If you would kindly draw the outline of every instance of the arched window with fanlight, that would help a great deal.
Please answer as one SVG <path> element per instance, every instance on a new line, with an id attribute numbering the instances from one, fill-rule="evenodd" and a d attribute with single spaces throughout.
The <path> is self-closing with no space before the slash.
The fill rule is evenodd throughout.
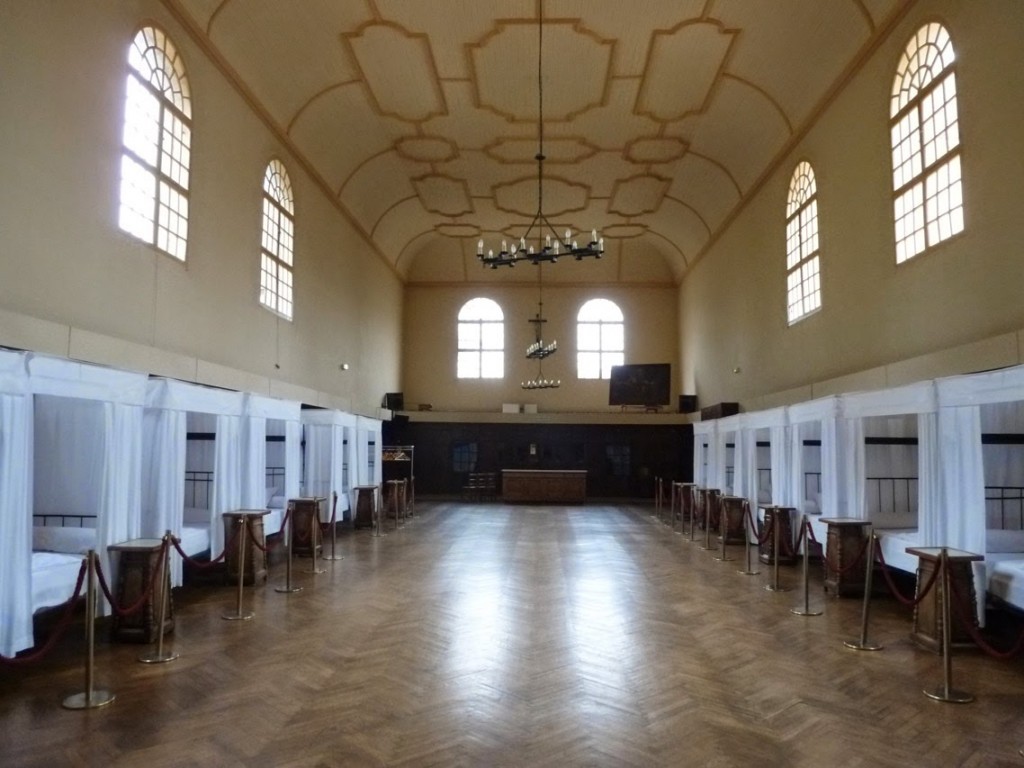
<path id="1" fill-rule="evenodd" d="M 932 22 L 921 27 L 910 40 L 898 64 L 890 101 L 890 126 L 892 147 L 896 260 L 901 263 L 962 231 L 964 227 L 964 210 L 961 177 L 961 159 L 954 49 L 948 32 L 940 23 Z"/>
<path id="2" fill-rule="evenodd" d="M 502 309 L 495 301 L 485 298 L 474 298 L 464 304 L 458 314 L 457 337 L 458 341 L 457 364 L 457 377 L 461 379 L 504 378 L 504 319 Z"/>
<path id="3" fill-rule="evenodd" d="M 797 166 L 791 179 L 786 208 L 787 290 L 787 306 L 788 322 L 792 324 L 821 307 L 817 190 L 814 172 L 809 162 L 802 161 Z"/>
<path id="4" fill-rule="evenodd" d="M 289 320 L 293 318 L 294 206 L 291 183 L 284 165 L 275 158 L 268 165 L 264 173 L 263 187 L 260 295 L 260 303 L 273 312 Z"/>
<path id="5" fill-rule="evenodd" d="M 577 376 L 581 379 L 610 379 L 611 366 L 624 364 L 624 317 L 620 308 L 613 302 L 607 299 L 600 298 L 590 300 L 583 304 L 577 316 Z"/>
<path id="6" fill-rule="evenodd" d="M 185 261 L 188 232 L 191 125 L 191 96 L 183 60 L 168 36 L 159 28 L 147 25 L 136 34 L 128 52 L 120 183 L 119 226 L 124 231 L 180 260 Z"/>

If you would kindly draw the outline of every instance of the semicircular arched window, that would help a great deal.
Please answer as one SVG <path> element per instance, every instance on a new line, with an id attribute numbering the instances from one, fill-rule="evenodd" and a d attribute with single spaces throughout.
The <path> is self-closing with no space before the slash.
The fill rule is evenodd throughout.
<path id="1" fill-rule="evenodd" d="M 890 105 L 890 127 L 892 148 L 896 261 L 901 263 L 962 231 L 964 227 L 964 215 L 954 50 L 948 32 L 941 24 L 933 22 L 922 26 L 910 40 L 898 64 L 893 84 Z"/>
<path id="2" fill-rule="evenodd" d="M 504 317 L 501 308 L 495 301 L 485 298 L 475 298 L 466 302 L 459 311 L 457 333 L 458 337 L 457 378 L 504 378 Z"/>
<path id="3" fill-rule="evenodd" d="M 124 231 L 180 260 L 185 261 L 188 230 L 189 204 L 189 175 L 191 132 L 191 101 L 189 84 L 182 59 L 168 36 L 159 28 L 147 25 L 138 32 L 129 48 L 120 183 L 119 227 Z"/>
<path id="4" fill-rule="evenodd" d="M 581 379 L 610 379 L 611 366 L 624 364 L 624 317 L 620 308 L 613 302 L 607 299 L 600 298 L 590 300 L 583 304 L 577 316 L 577 376 Z"/>
<path id="5" fill-rule="evenodd" d="M 821 307 L 817 193 L 815 177 L 812 166 L 803 160 L 796 168 L 791 179 L 786 209 L 787 287 L 787 314 L 790 325 Z"/>

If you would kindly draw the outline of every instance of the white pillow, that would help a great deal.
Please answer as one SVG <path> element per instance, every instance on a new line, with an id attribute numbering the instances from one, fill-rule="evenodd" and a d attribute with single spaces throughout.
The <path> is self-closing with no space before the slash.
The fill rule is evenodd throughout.
<path id="1" fill-rule="evenodd" d="M 265 491 L 265 505 L 269 507 L 273 498 L 279 493 L 279 487 L 275 485 L 271 486 L 266 486 Z"/>
<path id="2" fill-rule="evenodd" d="M 51 526 L 34 526 L 33 531 L 33 550 L 40 551 L 49 551 L 70 554 L 86 554 L 88 550 L 97 548 L 97 540 L 96 529 L 90 528 Z"/>

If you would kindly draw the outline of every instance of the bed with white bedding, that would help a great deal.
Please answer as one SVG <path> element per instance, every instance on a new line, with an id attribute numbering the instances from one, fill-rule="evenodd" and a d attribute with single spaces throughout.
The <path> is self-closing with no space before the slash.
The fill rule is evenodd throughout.
<path id="1" fill-rule="evenodd" d="M 32 612 L 62 604 L 72 596 L 85 554 L 98 546 L 96 528 L 52 526 L 33 526 L 33 549 L 31 561 Z"/>

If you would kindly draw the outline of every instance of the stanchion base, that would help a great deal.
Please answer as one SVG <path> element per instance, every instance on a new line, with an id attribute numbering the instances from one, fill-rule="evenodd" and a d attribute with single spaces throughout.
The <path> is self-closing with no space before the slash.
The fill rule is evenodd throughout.
<path id="1" fill-rule="evenodd" d="M 115 695 L 105 690 L 94 690 L 90 696 L 84 692 L 69 696 L 63 700 L 62 705 L 65 709 L 77 710 L 98 708 L 109 704 L 115 700 Z"/>
<path id="2" fill-rule="evenodd" d="M 316 575 L 326 573 L 326 569 L 322 569 L 314 567 L 312 567 L 304 573 Z"/>
<path id="3" fill-rule="evenodd" d="M 737 573 L 741 575 L 750 576 L 759 575 L 761 571 L 753 570 L 738 570 Z"/>
<path id="4" fill-rule="evenodd" d="M 735 560 L 735 558 L 728 556 L 718 556 L 713 559 L 718 562 L 730 562 Z"/>
<path id="5" fill-rule="evenodd" d="M 788 592 L 793 590 L 789 587 L 784 587 L 784 586 L 768 584 L 763 588 L 767 591 L 776 592 Z"/>
<path id="6" fill-rule="evenodd" d="M 274 591 L 278 593 L 284 593 L 288 594 L 297 592 L 302 591 L 303 587 L 289 587 L 275 587 Z"/>
<path id="7" fill-rule="evenodd" d="M 718 549 L 717 547 L 707 546 L 703 546 L 703 545 L 699 547 L 700 551 L 717 551 Z"/>
<path id="8" fill-rule="evenodd" d="M 805 616 L 818 616 L 822 615 L 822 611 L 805 610 L 801 608 L 794 608 L 790 610 L 794 615 Z"/>
<path id="9" fill-rule="evenodd" d="M 147 664 L 153 664 L 166 663 L 177 659 L 180 655 L 176 652 L 168 652 L 158 653 L 155 651 L 137 657 L 139 662 Z"/>
<path id="10" fill-rule="evenodd" d="M 248 612 L 249 613 L 241 614 L 237 613 L 231 614 L 222 614 L 222 619 L 232 621 L 246 621 L 250 620 L 254 617 L 254 613 Z"/>
<path id="11" fill-rule="evenodd" d="M 345 559 L 344 556 L 338 555 L 331 555 L 329 556 L 325 556 L 320 558 L 321 560 L 328 561 L 339 561 Z"/>
<path id="12" fill-rule="evenodd" d="M 844 642 L 844 646 L 849 649 L 865 651 L 877 651 L 883 649 L 882 645 L 875 643 L 862 643 L 856 640 L 848 640 Z"/>
<path id="13" fill-rule="evenodd" d="M 943 684 L 931 689 L 924 689 L 923 692 L 926 696 L 932 699 L 949 703 L 969 703 L 975 700 L 974 696 L 966 692 L 958 690 L 952 689 L 947 690 Z"/>

